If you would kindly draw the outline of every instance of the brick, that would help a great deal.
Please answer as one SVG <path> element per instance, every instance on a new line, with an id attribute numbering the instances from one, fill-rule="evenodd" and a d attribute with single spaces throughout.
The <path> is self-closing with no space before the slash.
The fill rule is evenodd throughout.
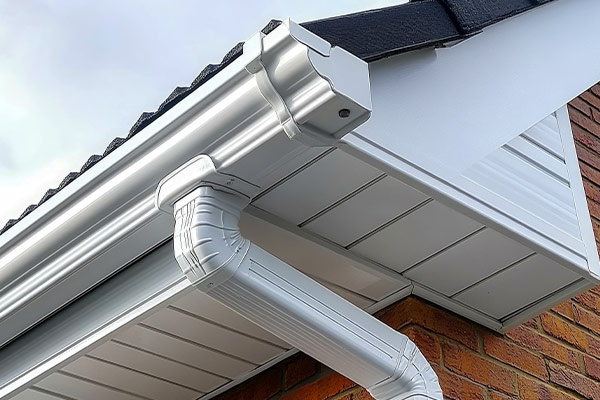
<path id="1" fill-rule="evenodd" d="M 590 290 L 579 295 L 574 298 L 576 302 L 590 309 L 600 315 L 600 298 L 597 294 Z"/>
<path id="2" fill-rule="evenodd" d="M 490 394 L 489 396 L 490 400 L 511 400 L 516 398 L 512 396 L 508 396 L 499 392 L 494 391 L 490 390 Z"/>
<path id="3" fill-rule="evenodd" d="M 592 183 L 586 179 L 583 182 L 586 195 L 588 198 L 588 204 L 590 199 L 596 202 L 600 203 L 600 187 L 597 185 Z"/>
<path id="4" fill-rule="evenodd" d="M 600 361 L 592 357 L 585 355 L 584 354 L 584 359 L 585 371 L 588 376 L 596 380 L 600 380 Z"/>
<path id="5" fill-rule="evenodd" d="M 272 397 L 280 391 L 281 372 L 277 365 L 263 372 L 247 382 L 228 391 L 216 397 L 215 400 L 266 400 Z"/>
<path id="6" fill-rule="evenodd" d="M 597 96 L 600 97 L 600 84 L 596 84 L 590 88 L 590 91 Z"/>
<path id="7" fill-rule="evenodd" d="M 576 152 L 578 156 L 580 169 L 582 165 L 588 165 L 595 170 L 600 170 L 600 156 L 582 145 L 576 142 Z M 590 178 L 593 182 L 595 180 Z M 583 169 L 582 172 L 583 174 Z"/>
<path id="8" fill-rule="evenodd" d="M 549 368 L 550 381 L 556 384 L 572 390 L 587 399 L 591 399 L 596 400 L 600 399 L 600 384 L 597 382 L 580 374 L 562 366 L 556 364 L 550 363 Z"/>
<path id="9" fill-rule="evenodd" d="M 598 245 L 598 240 L 600 237 L 600 224 L 599 220 L 595 218 L 591 218 L 592 226 L 596 240 L 596 241 Z"/>
<path id="10" fill-rule="evenodd" d="M 323 377 L 322 377 L 315 381 L 290 392 L 281 397 L 282 400 L 322 400 L 341 393 L 348 389 L 352 388 L 356 384 L 347 378 L 337 373 L 331 373 Z"/>
<path id="11" fill-rule="evenodd" d="M 576 400 L 577 398 L 569 394 L 563 392 L 553 387 L 529 378 L 523 375 L 519 375 L 518 378 L 519 399 L 526 400 Z"/>
<path id="12" fill-rule="evenodd" d="M 579 328 L 560 319 L 560 318 L 548 313 L 543 313 L 541 316 L 542 326 L 545 332 L 556 338 L 567 342 L 571 344 L 582 351 L 595 356 L 600 356 L 600 340 L 591 336 Z"/>
<path id="13" fill-rule="evenodd" d="M 474 383 L 466 379 L 434 365 L 434 369 L 437 375 L 445 398 L 453 400 L 481 400 L 485 399 L 485 389 L 481 386 Z"/>
<path id="14" fill-rule="evenodd" d="M 590 289 L 589 292 L 596 294 L 600 296 L 600 285 L 599 285 L 597 286 L 596 286 Z"/>
<path id="15" fill-rule="evenodd" d="M 600 203 L 597 202 L 589 198 L 587 198 L 587 202 L 588 208 L 589 211 L 591 216 L 597 219 L 600 219 Z"/>
<path id="16" fill-rule="evenodd" d="M 569 106 L 569 111 L 571 111 L 570 108 L 574 108 L 578 110 L 586 116 L 589 117 L 593 116 L 592 115 L 592 108 L 589 104 L 578 97 L 574 99 L 568 104 Z"/>
<path id="17" fill-rule="evenodd" d="M 548 380 L 547 370 L 543 358 L 540 356 L 522 348 L 512 343 L 508 342 L 503 338 L 487 332 L 484 336 L 484 345 L 485 353 L 496 359 L 530 374 L 544 380 Z"/>
<path id="18" fill-rule="evenodd" d="M 579 358 L 577 352 L 557 341 L 546 337 L 541 334 L 526 327 L 520 326 L 511 330 L 506 333 L 507 337 L 529 349 L 541 352 L 543 354 L 547 357 L 555 360 L 576 369 L 579 369 Z"/>
<path id="19" fill-rule="evenodd" d="M 592 118 L 596 123 L 600 123 L 600 111 L 599 111 L 595 109 L 591 109 L 592 117 Z"/>
<path id="20" fill-rule="evenodd" d="M 319 364 L 315 359 L 303 354 L 294 357 L 294 359 L 286 365 L 284 375 L 284 389 L 287 390 L 299 383 L 316 374 L 318 370 Z"/>
<path id="21" fill-rule="evenodd" d="M 538 321 L 538 317 L 531 319 L 523 323 L 523 324 L 521 325 L 530 327 L 533 329 L 537 330 L 539 326 Z"/>
<path id="22" fill-rule="evenodd" d="M 409 297 L 398 304 L 390 306 L 379 313 L 377 315 L 380 320 L 397 330 L 409 324 L 415 324 L 454 340 L 474 350 L 479 350 L 478 327 L 477 329 L 474 324 L 467 321 L 439 308 L 433 306 L 419 299 L 413 297 Z"/>
<path id="23" fill-rule="evenodd" d="M 596 333 L 600 333 L 600 316 L 599 316 L 593 312 L 586 310 L 579 306 L 575 306 L 576 319 L 577 323 L 582 326 L 587 328 Z"/>
<path id="24" fill-rule="evenodd" d="M 588 199 L 587 203 L 588 205 L 588 209 L 590 213 L 591 216 L 597 219 L 600 219 L 600 203 L 598 203 L 589 199 Z"/>
<path id="25" fill-rule="evenodd" d="M 516 373 L 499 364 L 491 362 L 475 353 L 461 349 L 459 346 L 447 342 L 442 344 L 444 364 L 448 369 L 458 374 L 508 394 L 516 394 L 515 385 Z"/>
<path id="26" fill-rule="evenodd" d="M 590 91 L 591 92 L 585 92 L 580 95 L 581 98 L 590 104 L 594 107 L 598 109 L 600 109 L 600 95 L 594 94 L 594 93 Z"/>
<path id="27" fill-rule="evenodd" d="M 574 312 L 572 303 L 570 301 L 566 301 L 566 302 L 560 304 L 554 307 L 552 310 L 562 316 L 572 321 L 574 321 Z"/>
<path id="28" fill-rule="evenodd" d="M 574 122 L 572 125 L 573 134 L 576 141 L 581 144 L 597 153 L 600 153 L 600 143 L 598 138 L 600 135 L 600 125 L 594 122 L 577 111 L 574 110 L 571 115 L 572 116 L 571 121 Z"/>
<path id="29" fill-rule="evenodd" d="M 440 364 L 441 358 L 441 348 L 439 339 L 426 331 L 420 328 L 414 326 L 410 326 L 407 328 L 400 331 L 410 338 L 418 347 L 428 361 L 435 364 Z"/>
<path id="30" fill-rule="evenodd" d="M 345 395 L 337 400 L 375 400 L 368 392 L 366 389 L 362 388 L 358 388 L 357 390 Z"/>

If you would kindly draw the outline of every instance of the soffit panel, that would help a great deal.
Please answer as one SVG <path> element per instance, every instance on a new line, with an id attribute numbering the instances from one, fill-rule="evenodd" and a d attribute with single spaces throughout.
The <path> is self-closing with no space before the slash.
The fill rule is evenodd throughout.
<path id="1" fill-rule="evenodd" d="M 358 189 L 360 191 L 353 194 L 347 201 L 341 200 L 339 205 L 335 205 L 319 214 L 312 220 L 301 226 L 315 233 L 346 247 L 364 236 L 364 231 L 371 232 L 391 220 L 400 216 L 428 199 L 425 195 L 409 186 L 401 183 L 385 174 L 380 178 Z"/>
<path id="2" fill-rule="evenodd" d="M 369 269 L 373 263 L 391 271 L 388 279 L 392 280 L 394 275 L 408 279 L 443 300 L 438 304 L 448 306 L 470 318 L 475 310 L 500 324 L 516 315 L 523 315 L 546 298 L 556 299 L 581 277 L 556 261 L 540 254 L 540 249 L 531 247 L 529 240 L 520 240 L 522 232 L 500 232 L 496 226 L 479 222 L 476 214 L 466 214 L 441 203 L 441 193 L 430 192 L 431 197 L 385 173 L 381 169 L 367 177 L 372 168 L 344 157 L 340 164 L 339 150 L 334 150 L 309 163 L 289 179 L 270 188 L 253 205 L 275 217 L 270 221 L 283 226 L 290 222 L 295 226 L 286 230 L 300 231 L 318 243 L 323 240 L 348 251 L 367 263 L 358 263 L 356 267 Z M 571 187 L 571 180 L 565 159 L 565 150 L 556 114 L 553 113 L 470 168 L 454 180 L 461 185 L 467 182 L 480 188 L 478 193 L 488 192 L 492 203 L 500 207 L 518 207 L 532 220 L 542 223 L 540 230 L 549 225 L 575 252 L 584 252 Z M 496 309 L 497 299 L 486 295 L 492 287 L 499 293 L 510 284 L 504 276 L 518 277 L 522 268 L 524 278 L 510 289 L 515 296 L 500 309 Z M 272 205 L 286 203 L 290 181 L 295 185 L 294 203 L 309 208 L 301 218 L 290 218 L 289 211 L 280 212 L 280 208 Z M 327 170 L 333 164 L 338 164 L 337 179 L 353 186 L 346 186 L 341 192 L 335 183 L 329 188 L 321 177 L 331 176 Z M 549 275 L 544 279 L 532 279 L 532 271 Z M 355 180 L 343 177 L 342 173 L 363 178 Z M 295 266 L 303 264 L 292 258 L 286 261 Z M 320 203 L 314 202 L 312 196 L 328 200 Z M 545 261 L 532 265 L 527 258 Z M 346 173 L 339 166 L 352 165 Z M 263 243 L 277 242 L 276 238 L 271 237 Z M 307 271 L 311 276 L 321 268 Z M 281 243 L 270 249 L 275 252 Z M 316 176 L 316 186 L 311 185 Z"/>
<path id="3" fill-rule="evenodd" d="M 456 296 L 457 300 L 467 305 L 478 309 L 495 318 L 503 320 L 519 310 L 525 305 L 531 304 L 581 279 L 580 276 L 538 253 L 530 257 L 466 290 Z"/>
<path id="4" fill-rule="evenodd" d="M 196 343 L 200 343 L 206 346 L 255 364 L 261 364 L 276 356 L 285 349 L 274 344 L 236 332 L 201 319 L 194 315 L 188 314 L 172 308 L 166 308 L 159 311 L 144 321 L 144 325 L 155 329 Z"/>
<path id="5" fill-rule="evenodd" d="M 483 228 L 481 224 L 447 207 L 436 201 L 431 201 L 396 220 L 389 224 L 384 225 L 380 230 L 351 247 L 352 251 L 387 266 L 400 273 L 420 262 L 438 253 L 442 250 Z"/>
<path id="6" fill-rule="evenodd" d="M 198 343 L 143 325 L 134 325 L 113 339 L 115 342 L 126 344 L 168 359 L 176 360 L 180 363 L 210 372 L 218 376 L 222 376 L 231 379 L 237 378 L 246 372 L 255 368 L 257 364 L 243 360 L 232 355 L 213 349 L 202 343 Z"/>
<path id="7" fill-rule="evenodd" d="M 202 393 L 192 390 L 168 381 L 160 377 L 155 377 L 115 364 L 109 363 L 99 359 L 84 356 L 80 358 L 63 368 L 63 371 L 77 377 L 92 381 L 105 386 L 154 400 L 160 400 L 169 398 L 178 399 L 191 399 L 200 396 Z"/>
<path id="8" fill-rule="evenodd" d="M 466 288 L 532 254 L 531 250 L 491 229 L 485 228 L 459 241 L 435 255 L 423 261 L 404 273 L 405 277 L 435 289 L 445 295 L 450 297 Z M 475 265 L 479 267 L 475 269 L 471 267 Z"/>
<path id="9" fill-rule="evenodd" d="M 137 348 L 112 341 L 110 341 L 92 351 L 89 355 L 103 361 L 110 363 L 117 364 L 127 368 L 135 370 L 148 375 L 155 376 L 188 388 L 194 391 L 204 393 L 209 392 L 229 381 L 228 379 L 203 370 L 174 361 L 154 354 L 148 351 L 141 351 Z"/>
<path id="10" fill-rule="evenodd" d="M 50 391 L 60 396 L 74 399 L 97 400 L 104 400 L 108 399 L 115 400 L 140 400 L 140 397 L 134 394 L 125 392 L 125 391 L 69 374 L 62 372 L 56 372 L 39 382 L 35 387 L 40 389 Z"/>
<path id="11" fill-rule="evenodd" d="M 284 355 L 291 346 L 198 291 L 191 291 L 182 297 L 157 310 L 153 314 L 136 324 L 123 330 L 110 340 L 37 383 L 27 393 L 37 390 L 51 391 L 61 398 L 65 396 L 74 399 L 119 399 L 128 400 L 144 398 L 155 399 L 166 398 L 192 400 L 246 375 L 268 362 Z M 325 285 L 346 299 L 363 308 L 373 305 L 375 301 L 340 285 L 343 279 L 330 282 L 317 278 Z M 270 229 L 279 234 L 279 228 L 263 222 L 255 230 Z M 254 217 L 245 216 L 246 225 L 255 223 Z M 357 270 L 365 280 L 369 275 L 363 270 Z"/>
<path id="12" fill-rule="evenodd" d="M 214 324 L 224 326 L 232 330 L 244 333 L 249 336 L 255 337 L 285 348 L 291 347 L 285 342 L 261 328 L 202 292 L 195 289 L 187 295 L 173 303 L 172 306 L 179 310 L 182 310 Z"/>
<path id="13" fill-rule="evenodd" d="M 300 224 L 327 207 L 351 193 L 370 181 L 378 177 L 381 172 L 365 163 L 338 150 L 334 150 L 323 157 L 310 162 L 305 168 L 290 177 L 256 199 L 253 204 L 262 209 L 270 212 L 294 224 Z M 306 191 L 310 190 L 310 194 Z"/>
<path id="14" fill-rule="evenodd" d="M 57 397 L 47 393 L 32 389 L 28 389 L 13 398 L 13 400 L 64 400 L 60 397 Z"/>

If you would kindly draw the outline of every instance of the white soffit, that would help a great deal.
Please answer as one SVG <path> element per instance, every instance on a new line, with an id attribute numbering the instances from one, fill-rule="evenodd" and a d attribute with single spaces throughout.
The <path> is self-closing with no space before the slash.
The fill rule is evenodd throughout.
<path id="1" fill-rule="evenodd" d="M 359 129 L 343 138 L 342 148 L 347 152 L 430 195 L 445 204 L 492 228 L 496 229 L 586 278 L 594 280 L 600 276 L 600 267 L 576 153 L 567 109 L 564 105 L 555 111 L 551 109 L 540 121 L 533 121 L 528 129 L 508 135 L 503 131 L 499 136 L 503 141 L 495 149 L 482 152 L 477 143 L 485 139 L 487 145 L 500 140 L 495 134 L 497 127 L 483 127 L 466 138 L 455 137 L 446 130 L 424 133 L 397 119 L 397 113 L 388 112 L 373 123 L 369 122 Z M 397 72 L 374 67 L 372 75 L 373 102 L 385 108 L 396 107 L 394 99 L 386 91 L 403 80 Z M 434 148 L 449 137 L 454 139 L 453 144 L 447 143 L 444 152 L 445 171 L 441 173 L 428 159 L 431 155 L 425 152 L 419 159 L 412 159 L 413 145 Z M 460 129 L 454 121 L 449 121 L 446 129 Z M 469 160 L 468 164 L 453 162 L 464 155 Z"/>
<path id="2" fill-rule="evenodd" d="M 588 12 L 600 9 L 600 2 L 582 0 L 553 2 L 532 13 L 527 13 L 487 28 L 479 35 L 448 49 L 425 50 L 393 57 L 370 64 L 373 111 L 371 119 L 341 140 L 340 149 L 432 198 L 351 243 L 340 243 L 352 251 L 401 273 L 415 284 L 414 292 L 488 326 L 474 311 L 482 313 L 507 328 L 596 283 L 600 274 L 600 264 L 577 159 L 566 103 L 600 79 L 600 50 L 591 42 L 599 33 Z M 303 227 L 332 240 L 343 240 L 347 232 L 334 236 L 333 213 L 329 213 L 329 220 L 310 220 Z M 377 208 L 385 194 L 374 194 L 362 207 Z M 572 59 L 582 66 L 572 73 Z M 581 37 L 580 28 L 589 31 L 590 36 Z M 557 24 L 568 31 L 556 32 Z"/>
<path id="3" fill-rule="evenodd" d="M 393 152 L 395 148 L 381 148 L 372 140 L 354 132 L 346 136 L 342 147 L 324 152 L 258 196 L 252 206 L 265 212 L 259 215 L 293 232 L 300 232 L 323 246 L 347 252 L 372 263 L 361 263 L 362 267 L 376 265 L 394 275 L 410 280 L 417 294 L 494 329 L 506 329 L 564 298 L 571 296 L 595 282 L 599 267 L 594 238 L 567 114 L 564 106 L 489 154 L 483 156 L 463 173 L 448 181 L 407 162 Z M 285 247 L 285 242 L 275 236 L 265 241 L 264 246 Z M 321 262 L 311 268 L 327 271 L 328 262 Z M 285 260 L 293 265 L 298 265 L 298 259 Z M 305 254 L 300 248 L 297 255 Z"/>
<path id="4" fill-rule="evenodd" d="M 288 344 L 197 290 L 192 290 L 186 285 L 171 293 L 171 298 L 158 303 L 152 300 L 160 277 L 163 284 L 176 281 L 178 267 L 172 253 L 172 243 L 168 243 L 140 260 L 49 320 L 1 351 L 0 356 L 10 362 L 0 367 L 0 398 L 10 391 L 12 375 L 20 371 L 22 386 L 16 386 L 15 399 L 153 399 L 160 400 L 166 398 L 191 400 L 209 398 L 294 352 Z M 243 214 L 241 223 L 244 235 L 272 250 L 280 258 L 289 262 L 357 306 L 372 312 L 410 293 L 409 282 L 400 277 L 369 270 L 351 258 L 251 215 Z M 73 338 L 92 328 L 79 326 L 82 314 L 89 320 L 101 315 L 103 320 L 111 320 L 113 310 L 122 318 L 127 318 L 127 312 L 113 305 L 125 306 L 131 297 L 138 304 L 143 296 L 147 296 L 146 302 L 155 306 L 141 314 L 134 312 L 131 321 L 111 324 L 112 331 L 81 348 Z M 58 351 L 55 356 L 50 349 L 40 350 L 47 335 L 52 337 L 50 347 Z M 43 374 L 33 374 L 35 368 L 45 370 Z M 61 328 L 63 332 L 60 336 L 54 333 Z"/>

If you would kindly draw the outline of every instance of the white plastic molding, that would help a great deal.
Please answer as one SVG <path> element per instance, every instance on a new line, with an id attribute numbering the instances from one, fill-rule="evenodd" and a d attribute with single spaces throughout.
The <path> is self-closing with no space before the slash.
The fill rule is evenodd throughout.
<path id="1" fill-rule="evenodd" d="M 260 91 L 276 117 L 276 125 L 260 135 L 260 148 L 251 136 L 222 147 L 220 151 L 196 156 L 159 182 L 155 197 L 157 209 L 173 213 L 175 217 L 174 248 L 176 258 L 182 270 L 194 286 L 272 333 L 366 388 L 378 399 L 443 399 L 436 374 L 418 349 L 408 338 L 387 326 L 243 237 L 238 226 L 240 214 L 256 193 L 263 171 L 290 152 L 290 147 L 331 145 L 368 118 L 370 105 L 368 81 L 363 65 L 343 50 L 332 49 L 318 41 L 314 53 L 299 47 L 300 40 L 290 40 L 297 28 L 292 25 L 284 30 L 274 31 L 261 42 L 262 55 L 246 68 L 255 75 Z M 300 71 L 306 64 L 306 55 L 314 71 Z M 343 75 L 357 77 L 357 81 L 341 79 Z M 330 57 L 318 57 L 324 52 L 331 53 Z M 349 115 L 353 116 L 351 122 L 344 121 Z M 324 79 L 321 75 L 325 70 L 328 78 Z"/>
<path id="2" fill-rule="evenodd" d="M 175 256 L 183 271 L 194 286 L 299 349 L 366 388 L 377 399 L 442 399 L 442 393 L 435 373 L 417 347 L 410 340 L 246 239 L 240 233 L 238 225 L 241 210 L 248 204 L 249 199 L 217 185 L 205 185 L 194 190 L 175 203 L 175 231 L 174 238 Z M 176 174 L 169 179 L 178 179 Z"/>
<path id="3" fill-rule="evenodd" d="M 241 193 L 252 194 L 262 186 L 271 184 L 265 174 L 278 168 L 290 158 L 314 145 L 327 145 L 364 122 L 370 115 L 370 96 L 367 64 L 341 49 L 333 48 L 326 42 L 288 20 L 267 35 L 259 33 L 245 43 L 242 55 L 207 82 L 43 205 L 0 238 L 0 347 L 168 238 L 172 233 L 172 219 L 154 207 L 154 193 L 159 180 L 188 160 L 201 153 L 210 158 L 226 185 Z M 345 119 L 339 116 L 339 110 L 345 110 Z"/>

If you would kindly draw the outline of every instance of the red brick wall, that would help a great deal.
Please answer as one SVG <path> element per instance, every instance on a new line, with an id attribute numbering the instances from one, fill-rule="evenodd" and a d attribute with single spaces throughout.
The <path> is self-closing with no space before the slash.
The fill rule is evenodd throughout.
<path id="1" fill-rule="evenodd" d="M 417 298 L 411 297 L 403 300 L 378 313 L 377 317 L 387 324 L 409 336 L 418 346 L 436 370 L 446 397 L 457 400 L 481 399 L 486 400 L 524 399 L 547 400 L 600 399 L 600 286 L 573 299 L 502 335 L 498 334 Z M 264 400 L 271 399 L 294 400 L 366 400 L 372 397 L 363 389 L 302 353 L 277 365 L 235 388 L 219 396 L 218 400 Z M 576 99 L 569 106 L 578 154 L 596 237 L 600 239 L 600 83 Z"/>

